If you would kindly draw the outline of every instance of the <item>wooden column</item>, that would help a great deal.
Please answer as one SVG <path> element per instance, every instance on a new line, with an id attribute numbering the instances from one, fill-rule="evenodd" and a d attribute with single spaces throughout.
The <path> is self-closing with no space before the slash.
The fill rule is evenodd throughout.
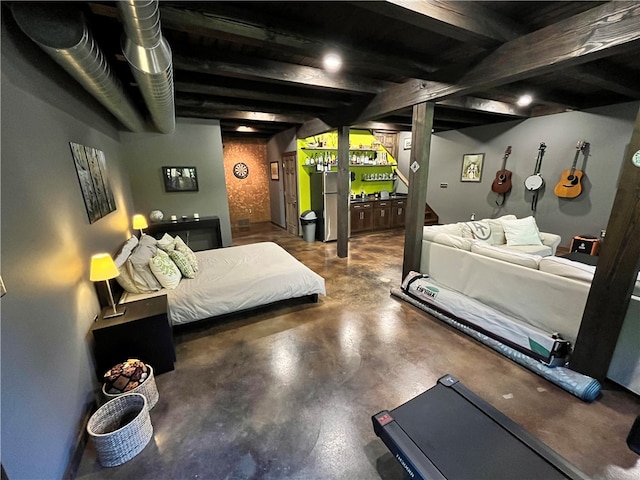
<path id="1" fill-rule="evenodd" d="M 607 227 L 605 240 L 598 259 L 598 263 L 591 286 L 576 343 L 570 362 L 571 368 L 602 381 L 606 376 L 630 300 L 634 285 L 640 266 L 640 168 L 632 163 L 633 154 L 640 156 L 640 112 L 639 110 L 630 143 L 626 152 L 620 175 L 618 188 Z"/>
<path id="2" fill-rule="evenodd" d="M 349 143 L 349 127 L 340 127 L 338 130 L 338 153 L 337 157 L 338 165 L 338 221 L 337 244 L 337 254 L 339 258 L 344 258 L 348 256 L 349 217 L 350 200 L 349 202 L 350 192 Z"/>
<path id="3" fill-rule="evenodd" d="M 411 148 L 407 208 L 405 220 L 405 236 L 403 266 L 403 278 L 412 270 L 418 271 L 420 266 L 422 238 L 422 232 L 424 221 L 431 140 L 435 104 L 431 102 L 417 104 L 413 106 L 412 127 L 412 141 Z"/>

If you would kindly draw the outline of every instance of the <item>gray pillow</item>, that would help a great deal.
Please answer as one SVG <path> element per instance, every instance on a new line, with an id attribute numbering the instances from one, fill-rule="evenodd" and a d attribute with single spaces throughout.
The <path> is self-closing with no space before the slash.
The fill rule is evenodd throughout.
<path id="1" fill-rule="evenodd" d="M 157 254 L 157 241 L 152 237 L 148 235 L 142 235 L 138 245 L 134 250 L 128 260 L 128 270 L 137 289 L 142 292 L 148 292 L 160 290 L 162 286 L 151 270 L 148 262 Z"/>

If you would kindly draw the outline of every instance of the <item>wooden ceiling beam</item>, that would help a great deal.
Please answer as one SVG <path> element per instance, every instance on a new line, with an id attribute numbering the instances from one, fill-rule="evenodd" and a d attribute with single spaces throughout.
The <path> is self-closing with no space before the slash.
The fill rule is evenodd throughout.
<path id="1" fill-rule="evenodd" d="M 356 2 L 355 5 L 361 6 L 379 14 L 385 15 L 396 21 L 401 21 L 415 26 L 430 32 L 434 32 L 461 42 L 474 44 L 486 48 L 494 48 L 503 43 L 513 40 L 525 33 L 512 21 L 474 2 L 426 0 L 389 0 L 385 2 Z"/>
<path id="2" fill-rule="evenodd" d="M 570 70 L 567 73 L 571 78 L 577 80 L 623 95 L 636 99 L 640 99 L 640 84 L 635 73 L 606 61 L 601 61 L 590 64 L 581 65 Z"/>
<path id="3" fill-rule="evenodd" d="M 190 57 L 174 52 L 173 57 L 174 69 L 180 70 L 246 79 L 256 79 L 278 83 L 287 83 L 322 89 L 361 93 L 380 93 L 392 85 L 398 85 L 393 83 L 349 75 L 333 75 L 321 69 L 252 57 L 234 55 L 238 61 L 224 61 L 204 58 Z"/>
<path id="4" fill-rule="evenodd" d="M 238 19 L 209 12 L 201 12 L 161 6 L 162 27 L 165 28 L 195 34 L 210 38 L 221 39 L 249 45 L 273 48 L 291 53 L 320 59 L 329 47 L 341 53 L 345 61 L 353 65 L 384 64 L 390 73 L 405 76 L 422 76 L 437 70 L 434 66 L 404 55 L 400 52 L 393 55 L 351 47 L 346 44 L 328 40 L 326 35 L 303 34 L 270 25 L 265 22 L 257 23 L 248 19 Z"/>
<path id="5" fill-rule="evenodd" d="M 391 88 L 377 95 L 367 104 L 359 103 L 352 107 L 342 109 L 324 117 L 322 123 L 332 126 L 355 124 L 377 118 L 391 112 L 426 101 L 436 101 L 506 84 L 567 67 L 578 65 L 624 51 L 636 49 L 640 44 L 640 29 L 638 19 L 640 15 L 640 2 L 607 2 L 607 3 L 504 44 L 467 71 L 453 84 L 426 81 L 414 79 Z M 314 119 L 302 126 L 298 134 L 305 137 L 323 133 L 318 130 L 320 124 Z"/>
<path id="6" fill-rule="evenodd" d="M 205 109 L 194 107 L 184 107 L 176 106 L 176 116 L 182 116 L 215 119 L 223 119 L 248 120 L 263 122 L 274 122 L 286 124 L 302 124 L 308 116 L 304 116 L 284 114 L 278 114 L 266 112 L 227 110 L 221 110 Z"/>
<path id="7" fill-rule="evenodd" d="M 289 114 L 297 116 L 309 118 L 313 117 L 314 113 L 312 112 L 289 108 L 280 104 L 272 104 L 274 105 L 265 104 L 258 106 L 254 104 L 242 103 L 235 103 L 222 100 L 212 100 L 198 96 L 188 95 L 184 95 L 176 96 L 175 101 L 175 105 L 180 107 L 216 110 L 229 110 L 250 111 L 258 109 L 262 112 L 266 113 L 283 114 Z"/>
<path id="8" fill-rule="evenodd" d="M 510 116 L 517 117 L 529 117 L 529 110 L 510 103 L 488 99 L 469 96 L 456 97 L 445 99 L 436 102 L 436 106 L 440 106 L 456 108 L 476 112 Z"/>
<path id="9" fill-rule="evenodd" d="M 347 105 L 347 102 L 335 100 L 330 100 L 311 95 L 306 96 L 282 94 L 259 90 L 252 90 L 228 87 L 219 86 L 208 84 L 185 82 L 174 82 L 176 92 L 193 93 L 222 97 L 240 98 L 254 100 L 269 102 L 276 102 L 288 104 L 325 108 L 336 108 Z"/>

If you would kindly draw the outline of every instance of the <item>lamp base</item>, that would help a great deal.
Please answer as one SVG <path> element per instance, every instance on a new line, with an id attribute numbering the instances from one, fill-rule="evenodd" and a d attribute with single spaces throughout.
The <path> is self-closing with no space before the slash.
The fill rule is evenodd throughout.
<path id="1" fill-rule="evenodd" d="M 108 319 L 124 315 L 125 311 L 126 313 L 126 308 L 124 308 L 120 311 L 112 312 L 108 314 L 103 315 L 103 319 Z"/>

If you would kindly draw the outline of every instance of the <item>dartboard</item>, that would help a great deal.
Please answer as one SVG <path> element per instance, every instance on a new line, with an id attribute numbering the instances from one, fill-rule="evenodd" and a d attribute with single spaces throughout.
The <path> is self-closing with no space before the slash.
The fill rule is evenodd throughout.
<path id="1" fill-rule="evenodd" d="M 244 179 L 248 177 L 249 171 L 248 166 L 244 163 L 240 162 L 235 164 L 233 168 L 233 172 L 236 177 L 240 179 Z"/>

